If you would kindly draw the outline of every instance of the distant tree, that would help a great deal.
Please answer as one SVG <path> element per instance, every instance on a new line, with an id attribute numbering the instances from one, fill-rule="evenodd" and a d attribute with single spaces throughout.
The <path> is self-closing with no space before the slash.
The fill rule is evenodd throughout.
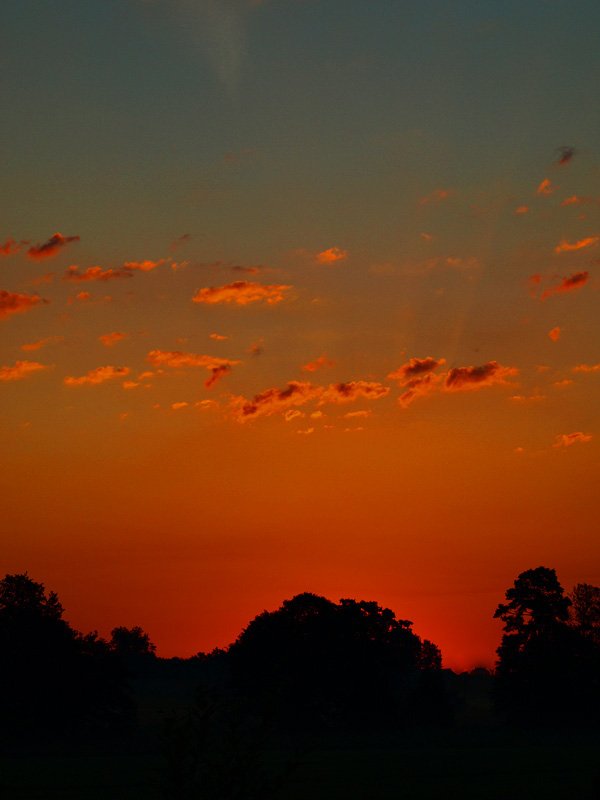
<path id="1" fill-rule="evenodd" d="M 600 588 L 586 583 L 580 583 L 575 586 L 571 594 L 569 595 L 571 603 L 571 624 L 582 636 L 592 638 L 596 643 L 600 644 Z"/>
<path id="2" fill-rule="evenodd" d="M 151 657 L 155 655 L 156 647 L 151 641 L 149 635 L 143 631 L 141 627 L 137 626 L 130 628 L 121 626 L 113 629 L 111 633 L 110 647 L 116 652 L 123 656 L 130 657 Z"/>

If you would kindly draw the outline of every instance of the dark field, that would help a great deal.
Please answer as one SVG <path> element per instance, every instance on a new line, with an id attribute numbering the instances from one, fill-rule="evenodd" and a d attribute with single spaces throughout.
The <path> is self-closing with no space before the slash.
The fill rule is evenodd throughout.
<path id="1" fill-rule="evenodd" d="M 350 738 L 324 737 L 303 742 L 296 756 L 291 748 L 264 746 L 255 758 L 265 774 L 279 774 L 289 758 L 296 764 L 277 791 L 261 795 L 239 793 L 236 797 L 269 797 L 273 800 L 363 800 L 458 798 L 465 800 L 528 798 L 600 798 L 600 734 L 587 732 L 511 731 L 504 729 L 461 729 L 457 730 L 421 730 L 394 736 L 376 735 Z M 0 798 L 8 800 L 60 800 L 70 798 L 85 800 L 152 800 L 161 798 L 164 785 L 164 764 L 158 754 L 139 755 L 74 755 L 4 758 L 0 760 Z M 187 800 L 195 795 L 180 795 Z"/>

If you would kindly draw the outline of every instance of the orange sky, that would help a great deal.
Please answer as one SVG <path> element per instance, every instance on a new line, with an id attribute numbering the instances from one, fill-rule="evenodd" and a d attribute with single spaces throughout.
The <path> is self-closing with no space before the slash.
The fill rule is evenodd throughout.
<path id="1" fill-rule="evenodd" d="M 502 20 L 484 3 L 447 4 L 447 18 L 425 3 L 409 18 L 386 6 L 378 18 L 364 0 L 330 3 L 245 2 L 90 2 L 76 19 L 59 10 L 42 20 L 35 0 L 23 0 L 6 19 L 7 61 L 15 70 L 1 78 L 11 111 L 0 139 L 6 202 L 0 229 L 0 423 L 2 427 L 2 572 L 28 574 L 57 592 L 74 627 L 107 635 L 116 625 L 142 625 L 164 656 L 186 656 L 230 643 L 253 616 L 300 592 L 378 601 L 441 647 L 445 665 L 460 669 L 493 662 L 501 631 L 492 613 L 520 571 L 542 565 L 555 569 L 566 591 L 579 581 L 600 584 L 598 532 L 600 169 L 596 114 L 580 92 L 599 57 L 584 14 L 574 9 L 568 32 L 544 5 L 523 19 L 520 4 L 508 3 Z M 559 43 L 563 69 L 558 75 L 550 53 Z M 527 77 L 514 70 L 524 59 L 537 65 Z"/>

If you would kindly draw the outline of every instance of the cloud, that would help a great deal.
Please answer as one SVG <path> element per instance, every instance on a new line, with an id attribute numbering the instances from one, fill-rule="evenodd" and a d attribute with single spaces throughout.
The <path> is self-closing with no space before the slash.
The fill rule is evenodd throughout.
<path id="1" fill-rule="evenodd" d="M 288 422 L 298 417 L 302 418 L 306 415 L 297 409 L 290 409 L 285 412 L 284 417 L 285 421 Z"/>
<path id="2" fill-rule="evenodd" d="M 71 376 L 64 378 L 64 384 L 71 386 L 76 386 L 86 384 L 96 385 L 113 378 L 124 377 L 130 372 L 129 368 L 125 367 L 120 367 L 107 366 L 99 367 L 90 371 L 84 376 L 76 378 Z"/>
<path id="3" fill-rule="evenodd" d="M 8 381 L 9 380 L 18 380 L 35 371 L 48 369 L 50 367 L 34 362 L 25 361 L 17 361 L 15 366 L 4 366 L 0 368 L 0 380 Z"/>
<path id="4" fill-rule="evenodd" d="M 571 369 L 575 372 L 593 372 L 600 371 L 600 363 L 595 365 L 590 365 L 582 364 L 574 367 Z"/>
<path id="5" fill-rule="evenodd" d="M 318 263 L 325 264 L 330 264 L 347 258 L 348 252 L 347 250 L 342 250 L 336 247 L 333 247 L 317 254 L 316 259 Z"/>
<path id="6" fill-rule="evenodd" d="M 504 367 L 494 360 L 481 366 L 471 366 L 451 369 L 448 373 L 444 383 L 444 389 L 447 391 L 462 391 L 481 388 L 487 386 L 498 384 L 505 385 L 510 384 L 506 379 L 519 373 L 517 367 Z"/>
<path id="7" fill-rule="evenodd" d="M 527 206 L 522 205 L 522 206 L 517 207 L 513 213 L 516 214 L 524 214 L 529 212 L 530 208 Z"/>
<path id="8" fill-rule="evenodd" d="M 409 404 L 419 397 L 425 396 L 439 390 L 445 378 L 445 374 L 437 375 L 431 372 L 420 377 L 416 377 L 408 381 L 404 384 L 406 391 L 402 394 L 398 400 L 399 404 L 405 409 Z"/>
<path id="9" fill-rule="evenodd" d="M 569 251 L 577 250 L 591 245 L 597 242 L 600 237 L 589 237 L 574 243 L 571 243 L 563 239 L 555 248 L 555 252 L 558 253 Z"/>
<path id="10" fill-rule="evenodd" d="M 172 410 L 178 410 L 183 408 L 188 407 L 189 404 L 187 402 L 183 401 L 184 402 L 176 402 L 171 405 Z"/>
<path id="11" fill-rule="evenodd" d="M 433 235 L 425 233 L 420 233 L 420 236 L 427 241 L 431 241 L 436 239 L 437 237 Z"/>
<path id="12" fill-rule="evenodd" d="M 570 277 L 566 277 L 562 279 L 561 283 L 551 288 L 545 290 L 542 295 L 542 300 L 553 294 L 571 291 L 581 288 L 589 280 L 589 272 L 585 271 L 575 273 Z"/>
<path id="13" fill-rule="evenodd" d="M 554 328 L 548 333 L 548 335 L 554 342 L 558 341 L 559 338 L 562 330 L 558 326 Z"/>
<path id="14" fill-rule="evenodd" d="M 130 390 L 139 386 L 140 384 L 139 382 L 131 381 L 125 381 L 122 383 L 122 387 L 126 390 Z"/>
<path id="15" fill-rule="evenodd" d="M 155 350 L 148 353 L 146 360 L 150 363 L 156 366 L 164 366 L 173 368 L 192 367 L 203 367 L 207 369 L 211 372 L 211 377 L 205 381 L 205 388 L 211 388 L 217 380 L 227 373 L 234 366 L 243 362 L 190 353 L 186 353 L 179 351 L 167 351 Z"/>
<path id="16" fill-rule="evenodd" d="M 30 310 L 37 305 L 42 304 L 48 304 L 49 300 L 43 299 L 36 295 L 31 296 L 26 294 L 11 293 L 0 289 L 0 318 L 6 317 L 15 313 L 24 313 Z"/>
<path id="17" fill-rule="evenodd" d="M 576 195 L 574 195 L 561 202 L 561 207 L 578 204 L 593 204 L 597 205 L 600 204 L 600 199 L 595 199 L 587 196 L 579 197 Z"/>
<path id="18" fill-rule="evenodd" d="M 10 256 L 17 253 L 21 250 L 23 246 L 24 246 L 30 243 L 27 241 L 22 241 L 18 242 L 13 239 L 9 236 L 4 243 L 0 245 L 0 257 L 5 257 Z"/>
<path id="19" fill-rule="evenodd" d="M 112 346 L 119 342 L 127 338 L 127 334 L 122 332 L 113 332 L 115 333 L 105 334 L 98 337 L 98 340 L 106 346 Z"/>
<path id="20" fill-rule="evenodd" d="M 286 293 L 290 291 L 293 287 L 282 285 L 267 285 L 256 282 L 236 281 L 230 284 L 219 287 L 208 287 L 197 290 L 192 298 L 194 302 L 211 304 L 226 303 L 232 303 L 238 305 L 246 305 L 250 303 L 264 301 L 268 304 L 273 305 L 286 299 Z"/>
<path id="21" fill-rule="evenodd" d="M 254 357 L 257 357 L 261 355 L 263 351 L 263 349 L 260 345 L 255 343 L 250 348 L 247 352 L 248 352 L 248 354 Z"/>
<path id="22" fill-rule="evenodd" d="M 72 295 L 67 299 L 67 305 L 70 305 L 77 301 L 80 303 L 84 303 L 88 301 L 91 296 L 89 292 L 82 291 L 77 294 L 74 299 Z"/>
<path id="23" fill-rule="evenodd" d="M 329 402 L 338 404 L 341 403 L 351 402 L 361 397 L 369 399 L 378 399 L 384 397 L 389 393 L 390 389 L 379 383 L 372 382 L 359 381 L 331 384 L 323 393 L 318 404 Z"/>
<path id="24" fill-rule="evenodd" d="M 189 261 L 183 261 L 178 263 L 176 262 L 172 262 L 171 265 L 171 269 L 175 272 L 186 268 L 190 263 Z"/>
<path id="25" fill-rule="evenodd" d="M 390 379 L 402 381 L 430 372 L 436 369 L 447 362 L 444 358 L 437 360 L 431 357 L 427 357 L 423 359 L 411 358 L 409 362 L 403 365 L 387 376 Z"/>
<path id="26" fill-rule="evenodd" d="M 556 149 L 559 154 L 560 154 L 556 164 L 562 166 L 570 162 L 576 154 L 577 152 L 575 148 L 570 146 L 562 146 Z"/>
<path id="27" fill-rule="evenodd" d="M 70 243 L 81 240 L 79 236 L 73 236 L 65 237 L 59 233 L 54 233 L 45 243 L 32 246 L 27 250 L 27 255 L 34 260 L 41 260 L 55 256 L 58 252 Z"/>
<path id="28" fill-rule="evenodd" d="M 259 267 L 253 266 L 233 265 L 230 270 L 234 271 L 249 274 L 257 274 L 259 271 Z"/>
<path id="29" fill-rule="evenodd" d="M 580 432 L 573 432 L 575 433 L 568 434 L 556 435 L 553 447 L 564 447 L 572 445 L 576 443 L 583 443 L 591 441 L 593 435 Z"/>
<path id="30" fill-rule="evenodd" d="M 312 400 L 319 398 L 323 391 L 322 387 L 314 386 L 308 382 L 303 383 L 295 381 L 287 382 L 286 388 L 282 390 L 274 389 L 269 389 L 255 396 L 253 400 L 249 401 L 242 397 L 233 398 L 230 405 L 235 416 L 239 421 L 243 421 L 261 416 L 270 416 L 276 413 L 283 412 L 291 407 L 303 405 Z"/>
<path id="31" fill-rule="evenodd" d="M 545 395 L 536 394 L 529 396 L 516 395 L 510 397 L 510 400 L 520 403 L 536 403 L 541 402 L 546 399 Z"/>
<path id="32" fill-rule="evenodd" d="M 427 196 L 422 198 L 418 201 L 420 205 L 423 205 L 432 202 L 438 202 L 448 198 L 452 194 L 451 190 L 436 189 L 433 193 Z"/>
<path id="33" fill-rule="evenodd" d="M 187 233 L 173 240 L 169 248 L 170 251 L 173 251 L 179 248 L 188 244 L 191 238 L 191 234 Z"/>
<path id="34" fill-rule="evenodd" d="M 22 350 L 27 351 L 34 351 L 39 349 L 49 343 L 56 343 L 64 340 L 64 336 L 54 336 L 42 339 L 36 342 L 22 345 Z"/>
<path id="35" fill-rule="evenodd" d="M 78 282 L 93 281 L 97 280 L 103 282 L 116 279 L 123 279 L 133 277 L 133 271 L 127 267 L 115 269 L 111 268 L 104 270 L 98 266 L 87 268 L 84 273 L 79 272 L 79 266 L 70 266 L 63 275 L 62 280 L 66 282 Z"/>
<path id="36" fill-rule="evenodd" d="M 229 338 L 226 336 L 221 335 L 214 333 L 210 334 L 210 338 L 219 341 L 227 340 Z"/>
<path id="37" fill-rule="evenodd" d="M 555 381 L 552 385 L 556 388 L 563 388 L 569 386 L 573 384 L 573 381 L 569 379 L 564 379 L 561 381 Z"/>
<path id="38" fill-rule="evenodd" d="M 171 259 L 160 259 L 157 261 L 146 260 L 142 262 L 127 262 L 123 265 L 125 269 L 133 271 L 150 271 L 154 269 L 158 266 L 170 260 Z"/>
<path id="39" fill-rule="evenodd" d="M 542 195 L 549 195 L 555 192 L 559 187 L 556 185 L 553 186 L 550 181 L 546 177 L 541 183 L 535 191 L 535 194 Z"/>
<path id="40" fill-rule="evenodd" d="M 299 435 L 309 435 L 314 433 L 314 426 L 310 428 L 303 430 L 299 430 L 295 432 Z"/>
<path id="41" fill-rule="evenodd" d="M 307 363 L 300 368 L 304 371 L 313 372 L 330 367 L 334 365 L 333 361 L 327 359 L 326 354 L 318 357 L 315 361 Z"/>
<path id="42" fill-rule="evenodd" d="M 370 416 L 372 412 L 371 408 L 366 410 L 362 410 L 350 412 L 348 412 L 342 416 L 347 419 L 360 418 L 366 418 Z"/>
<path id="43" fill-rule="evenodd" d="M 43 275 L 30 281 L 31 285 L 38 285 L 44 283 L 48 283 L 52 281 L 55 275 L 54 271 Z"/>

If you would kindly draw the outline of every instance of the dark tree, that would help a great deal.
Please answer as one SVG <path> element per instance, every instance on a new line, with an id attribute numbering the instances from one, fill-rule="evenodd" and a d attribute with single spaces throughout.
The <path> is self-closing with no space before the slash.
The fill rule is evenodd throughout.
<path id="1" fill-rule="evenodd" d="M 269 709 L 279 725 L 366 725 L 397 722 L 400 717 L 415 714 L 415 700 L 424 689 L 420 679 L 423 672 L 437 670 L 441 660 L 438 649 L 429 643 L 425 646 L 412 630 L 410 621 L 398 620 L 390 609 L 381 608 L 377 603 L 344 599 L 337 604 L 321 596 L 305 593 L 284 602 L 278 611 L 262 613 L 253 620 L 228 650 L 235 685 L 246 696 L 258 701 L 262 710 Z"/>
<path id="2" fill-rule="evenodd" d="M 571 600 L 566 597 L 553 569 L 539 567 L 522 573 L 506 593 L 507 602 L 499 605 L 494 616 L 504 621 L 504 634 L 499 648 L 495 680 L 495 695 L 498 706 L 506 712 L 511 719 L 523 722 L 545 722 L 554 723 L 583 718 L 594 704 L 595 688 L 590 681 L 595 669 L 590 668 L 597 663 L 590 647 L 582 647 L 582 637 L 568 623 Z"/>
<path id="3" fill-rule="evenodd" d="M 581 583 L 576 585 L 570 595 L 571 605 L 571 625 L 583 636 L 592 639 L 595 643 L 600 644 L 600 588 L 586 583 Z"/>
<path id="4" fill-rule="evenodd" d="M 130 628 L 121 626 L 114 628 L 111 632 L 110 646 L 116 652 L 125 657 L 151 657 L 155 655 L 156 647 L 151 641 L 149 635 L 143 631 L 141 627 L 137 626 Z"/>

